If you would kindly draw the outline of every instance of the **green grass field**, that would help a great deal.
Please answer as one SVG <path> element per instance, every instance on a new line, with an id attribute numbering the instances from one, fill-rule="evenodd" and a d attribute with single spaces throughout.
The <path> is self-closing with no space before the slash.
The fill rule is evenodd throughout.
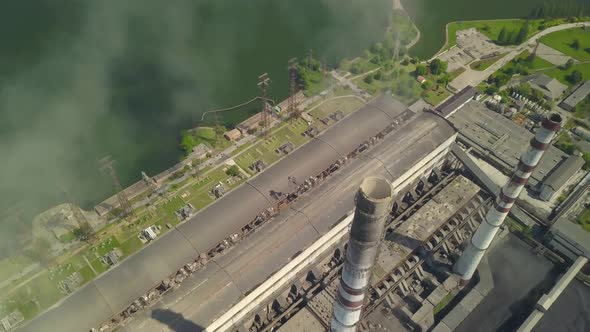
<path id="1" fill-rule="evenodd" d="M 585 63 L 583 64 L 578 64 L 574 65 L 568 70 L 561 70 L 560 68 L 556 68 L 540 71 L 543 73 L 558 80 L 563 83 L 569 86 L 574 85 L 568 81 L 567 77 L 575 70 L 577 70 L 582 73 L 583 80 L 587 80 L 590 79 L 590 63 Z"/>
<path id="2" fill-rule="evenodd" d="M 18 273 L 27 267 L 31 264 L 34 263 L 29 257 L 21 255 L 13 256 L 0 260 L 0 280 L 5 280 L 17 273 Z"/>
<path id="3" fill-rule="evenodd" d="M 449 73 L 449 82 L 451 81 L 466 71 L 466 69 L 462 67 L 461 67 Z"/>
<path id="4" fill-rule="evenodd" d="M 250 174 L 256 173 L 248 168 L 256 161 L 260 160 L 264 161 L 268 166 L 270 165 L 282 157 L 275 150 L 282 145 L 288 142 L 292 142 L 295 146 L 299 146 L 305 143 L 308 140 L 300 134 L 307 129 L 307 123 L 300 119 L 294 123 L 283 126 L 273 131 L 268 139 L 264 139 L 251 146 L 236 158 L 233 159 L 239 167 Z"/>
<path id="5" fill-rule="evenodd" d="M 584 209 L 580 215 L 576 218 L 576 223 L 580 224 L 582 227 L 584 229 L 589 232 L 590 232 L 590 209 Z"/>
<path id="6" fill-rule="evenodd" d="M 434 106 L 436 106 L 446 99 L 451 95 L 449 91 L 442 85 L 441 85 L 434 83 L 432 88 L 429 89 L 424 92 L 422 96 L 426 102 Z"/>
<path id="7" fill-rule="evenodd" d="M 565 30 L 555 32 L 542 37 L 541 40 L 542 43 L 576 59 L 580 61 L 590 61 L 590 29 L 578 28 Z M 580 46 L 577 50 L 571 46 L 575 39 L 579 40 Z"/>
<path id="8" fill-rule="evenodd" d="M 500 59 L 506 55 L 502 54 L 495 57 L 493 57 L 486 59 L 475 61 L 470 64 L 470 68 L 477 71 L 484 71 Z"/>
<path id="9" fill-rule="evenodd" d="M 496 40 L 501 30 L 505 27 L 509 31 L 517 31 L 525 24 L 525 20 L 519 19 L 509 19 L 505 20 L 478 20 L 474 21 L 452 22 L 447 25 L 448 35 L 448 40 L 442 50 L 446 50 L 455 45 L 456 45 L 456 32 L 462 30 L 472 28 L 476 29 L 492 40 Z M 527 39 L 539 31 L 539 27 L 541 22 L 540 20 L 532 20 L 530 23 L 530 27 Z"/>

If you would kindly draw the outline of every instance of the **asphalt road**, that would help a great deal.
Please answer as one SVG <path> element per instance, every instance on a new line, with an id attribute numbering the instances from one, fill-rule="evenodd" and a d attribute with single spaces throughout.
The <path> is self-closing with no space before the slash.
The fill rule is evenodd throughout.
<path id="1" fill-rule="evenodd" d="M 294 152 L 275 165 L 200 212 L 192 219 L 158 239 L 55 307 L 23 327 L 21 331 L 85 331 L 96 326 L 124 308 L 178 268 L 252 220 L 256 214 L 271 205 L 269 190 L 285 191 L 289 185 L 288 176 L 304 179 L 326 168 L 344 153 L 352 150 L 363 141 L 389 124 L 405 107 L 389 98 L 383 97 L 374 102 L 376 106 L 367 106 L 348 117 L 320 136 Z M 151 316 L 161 319 L 174 319 L 192 328 L 194 324 L 205 324 L 238 299 L 242 294 L 263 281 L 266 277 L 286 263 L 293 254 L 301 250 L 327 230 L 348 210 L 352 210 L 352 196 L 363 177 L 381 168 L 383 174 L 401 174 L 432 149 L 454 133 L 443 119 L 431 114 L 426 114 L 407 124 L 372 151 L 378 154 L 380 160 L 370 159 L 351 162 L 339 176 L 353 175 L 341 181 L 343 186 L 324 193 L 330 186 L 327 182 L 312 193 L 308 199 L 314 203 L 301 214 L 303 199 L 266 227 L 267 233 L 259 232 L 251 236 L 223 257 L 210 264 L 183 284 L 181 288 L 162 300 L 156 308 L 160 311 L 148 311 L 149 322 L 159 322 Z M 382 168 L 383 159 L 390 169 Z M 191 294 L 183 296 L 183 288 Z M 173 307 L 173 312 L 161 311 Z M 331 183 L 337 183 L 335 176 Z"/>

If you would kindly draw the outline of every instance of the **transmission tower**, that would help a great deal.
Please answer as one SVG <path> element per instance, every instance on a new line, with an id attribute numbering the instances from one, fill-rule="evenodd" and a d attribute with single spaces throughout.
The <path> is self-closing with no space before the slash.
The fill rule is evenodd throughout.
<path id="1" fill-rule="evenodd" d="M 113 186 L 115 190 L 119 205 L 125 217 L 129 219 L 134 218 L 134 213 L 128 198 L 121 185 L 116 174 L 114 166 L 115 162 L 109 155 L 99 160 L 100 170 L 107 174 L 111 179 Z"/>
<path id="2" fill-rule="evenodd" d="M 261 97 L 263 102 L 262 109 L 262 132 L 265 138 L 268 138 L 270 134 L 269 125 L 269 119 L 270 113 L 267 93 L 270 83 L 270 79 L 267 73 L 265 73 L 259 76 L 259 81 L 258 86 L 261 91 Z"/>
<path id="3" fill-rule="evenodd" d="M 288 101 L 288 113 L 291 120 L 292 121 L 297 119 L 301 116 L 297 107 L 297 100 L 296 96 L 298 91 L 297 78 L 298 73 L 297 72 L 297 58 L 291 58 L 288 63 L 288 67 L 290 87 L 290 93 Z"/>
<path id="4" fill-rule="evenodd" d="M 84 235 L 86 238 L 83 240 L 92 240 L 94 231 L 90 223 L 86 217 L 83 213 L 80 207 L 76 204 L 67 190 L 63 185 L 61 188 L 65 201 L 70 207 L 72 211 L 74 217 L 85 234 Z"/>
<path id="5" fill-rule="evenodd" d="M 153 193 L 157 191 L 158 187 L 157 181 L 153 178 L 149 177 L 143 170 L 141 173 L 143 181 L 145 182 L 148 187 L 150 191 L 150 193 Z"/>
<path id="6" fill-rule="evenodd" d="M 214 112 L 214 128 L 215 138 L 214 147 L 217 148 L 219 143 L 220 137 L 223 133 L 222 132 L 222 128 L 221 128 L 219 119 L 218 114 L 217 112 Z"/>

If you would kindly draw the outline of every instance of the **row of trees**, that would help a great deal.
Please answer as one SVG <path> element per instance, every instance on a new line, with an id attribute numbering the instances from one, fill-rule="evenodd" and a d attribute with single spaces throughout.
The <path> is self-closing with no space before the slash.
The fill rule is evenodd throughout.
<path id="1" fill-rule="evenodd" d="M 495 42 L 500 45 L 517 45 L 523 43 L 526 39 L 529 33 L 530 28 L 530 24 L 528 20 L 517 30 L 509 30 L 504 26 L 501 30 Z"/>
<path id="2" fill-rule="evenodd" d="M 579 17 L 583 17 L 586 13 L 586 9 L 584 4 L 579 1 L 573 0 L 554 0 L 552 1 L 548 1 L 532 10 L 529 17 L 533 19 L 554 18 Z"/>
<path id="3" fill-rule="evenodd" d="M 309 89 L 311 85 L 319 83 L 323 78 L 323 68 L 322 64 L 319 60 L 314 58 L 314 57 L 310 55 L 300 60 L 297 67 L 298 84 L 305 89 Z"/>
<path id="4" fill-rule="evenodd" d="M 448 67 L 447 63 L 437 58 L 431 61 L 428 65 L 428 67 L 424 65 L 419 65 L 416 67 L 415 74 L 417 76 L 423 76 L 427 74 L 429 72 L 432 74 L 437 76 L 446 73 Z"/>

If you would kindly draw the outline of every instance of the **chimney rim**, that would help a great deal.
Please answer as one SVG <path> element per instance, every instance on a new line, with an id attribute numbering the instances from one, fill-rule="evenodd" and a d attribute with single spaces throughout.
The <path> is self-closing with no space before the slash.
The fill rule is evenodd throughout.
<path id="1" fill-rule="evenodd" d="M 362 182 L 360 186 L 360 192 L 367 200 L 375 202 L 385 201 L 391 198 L 393 194 L 393 188 L 390 182 L 381 177 L 374 176 L 370 176 L 365 178 Z"/>

